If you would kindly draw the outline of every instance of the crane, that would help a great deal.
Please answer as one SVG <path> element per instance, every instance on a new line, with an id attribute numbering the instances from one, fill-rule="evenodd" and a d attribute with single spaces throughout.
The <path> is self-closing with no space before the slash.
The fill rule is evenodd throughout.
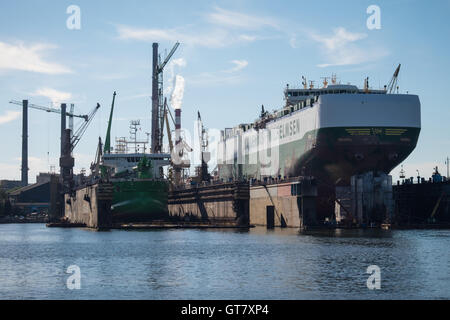
<path id="1" fill-rule="evenodd" d="M 395 92 L 395 88 L 397 87 L 398 77 L 401 65 L 402 64 L 399 64 L 393 75 L 393 76 L 390 81 L 387 87 L 387 93 L 391 94 Z"/>
<path id="2" fill-rule="evenodd" d="M 107 133 L 106 135 L 104 147 L 104 153 L 110 153 L 111 151 L 110 135 L 111 131 L 112 122 L 114 107 L 115 103 L 116 91 L 114 91 L 113 96 L 111 108 L 110 115 L 108 123 Z"/>
<path id="3" fill-rule="evenodd" d="M 163 70 L 164 68 L 179 46 L 180 44 L 181 43 L 177 42 L 176 43 L 169 53 L 165 59 L 158 67 L 157 72 L 159 73 L 163 72 Z"/>
<path id="4" fill-rule="evenodd" d="M 69 116 L 69 127 L 72 131 L 73 133 L 73 118 L 75 117 L 85 119 L 83 120 L 88 121 L 88 115 L 77 115 L 73 113 L 74 104 L 71 104 L 70 112 L 66 112 L 66 115 Z M 45 111 L 50 113 L 50 112 L 54 113 L 61 114 L 61 110 L 53 108 L 41 106 L 34 104 L 30 104 L 29 102 L 28 107 L 39 110 Z M 9 103 L 22 106 L 23 102 L 15 100 L 11 100 Z"/>
<path id="5" fill-rule="evenodd" d="M 62 182 L 62 192 L 64 193 L 73 192 L 75 183 L 73 177 L 74 157 L 73 159 L 72 153 L 74 149 L 77 145 L 100 107 L 98 102 L 96 106 L 87 116 L 87 120 L 83 122 L 77 130 L 72 134 L 70 129 L 65 129 L 63 133 L 62 140 L 63 142 L 62 147 L 62 151 L 60 159 L 60 163 Z M 101 149 L 101 142 L 100 147 Z"/>
<path id="6" fill-rule="evenodd" d="M 167 64 L 181 43 L 177 42 L 162 63 L 160 57 L 158 54 L 158 43 L 153 43 L 153 64 L 152 87 L 152 140 L 151 144 L 152 152 L 155 153 L 161 152 L 162 148 L 163 138 L 164 114 L 163 89 L 163 72 L 164 68 Z"/>
<path id="7" fill-rule="evenodd" d="M 74 132 L 72 137 L 70 141 L 71 145 L 71 152 L 76 147 L 84 133 L 94 117 L 100 106 L 98 102 L 96 106 L 87 116 L 86 121 L 82 123 L 78 129 Z"/>

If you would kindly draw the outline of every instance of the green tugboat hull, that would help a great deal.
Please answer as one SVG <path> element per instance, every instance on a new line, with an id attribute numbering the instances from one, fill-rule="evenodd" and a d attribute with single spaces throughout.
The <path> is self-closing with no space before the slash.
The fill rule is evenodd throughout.
<path id="1" fill-rule="evenodd" d="M 114 188 L 112 211 L 113 222 L 145 222 L 162 219 L 168 217 L 168 208 L 167 204 L 168 198 L 168 182 L 163 180 L 143 179 L 136 179 L 134 180 L 126 180 L 112 181 Z"/>

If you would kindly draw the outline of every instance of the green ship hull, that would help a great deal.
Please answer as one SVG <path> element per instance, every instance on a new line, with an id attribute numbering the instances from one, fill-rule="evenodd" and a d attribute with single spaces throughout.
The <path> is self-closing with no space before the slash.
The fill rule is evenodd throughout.
<path id="1" fill-rule="evenodd" d="M 113 222 L 145 222 L 162 219 L 168 216 L 168 182 L 163 180 L 145 179 L 135 179 L 131 180 L 120 180 L 112 181 L 114 188 L 112 211 Z"/>

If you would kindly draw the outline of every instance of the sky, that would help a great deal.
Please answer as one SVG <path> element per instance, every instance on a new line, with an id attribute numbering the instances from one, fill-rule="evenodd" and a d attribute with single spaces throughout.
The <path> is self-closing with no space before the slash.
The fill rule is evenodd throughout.
<path id="1" fill-rule="evenodd" d="M 256 1 L 146 1 L 130 0 L 126 1 L 0 0 L 0 140 L 2 156 L 0 160 L 0 179 L 20 179 L 21 137 L 21 108 L 8 101 L 27 99 L 33 104 L 58 108 L 61 102 L 74 103 L 76 114 L 87 114 L 98 102 L 102 106 L 74 152 L 75 172 L 88 167 L 94 159 L 99 136 L 105 137 L 113 91 L 117 91 L 112 137 L 129 137 L 129 121 L 140 119 L 142 126 L 138 136 L 144 140 L 150 131 L 151 97 L 151 51 L 153 42 L 158 42 L 163 58 L 178 40 L 181 44 L 164 71 L 165 92 L 172 107 L 181 104 L 183 127 L 192 132 L 199 110 L 206 127 L 220 129 L 255 120 L 263 104 L 268 111 L 283 107 L 283 90 L 287 84 L 300 87 L 302 74 L 319 85 L 321 78 L 336 73 L 339 81 L 363 87 L 364 78 L 369 77 L 370 86 L 376 90 L 388 83 L 397 65 L 402 64 L 399 80 L 400 93 L 418 94 L 421 102 L 422 131 L 416 148 L 403 164 L 407 176 L 431 176 L 435 165 L 446 175 L 444 160 L 450 155 L 449 109 L 447 96 L 450 73 L 449 48 L 450 25 L 447 20 L 450 9 L 449 0 L 423 1 L 392 0 L 388 1 Z M 48 172 L 53 165 L 58 171 L 60 115 L 34 110 L 29 110 L 29 176 L 32 183 L 39 172 Z M 367 10 L 371 4 L 380 7 L 380 29 L 369 29 L 367 23 L 371 15 Z M 70 5 L 79 7 L 79 28 L 71 10 Z M 399 166 L 392 171 L 394 181 L 398 179 Z"/>

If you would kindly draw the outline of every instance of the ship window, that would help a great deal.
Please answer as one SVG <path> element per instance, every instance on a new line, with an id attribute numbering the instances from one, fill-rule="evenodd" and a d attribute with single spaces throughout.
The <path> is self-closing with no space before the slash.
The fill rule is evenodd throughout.
<path id="1" fill-rule="evenodd" d="M 298 96 L 298 92 L 293 92 L 293 96 Z"/>

